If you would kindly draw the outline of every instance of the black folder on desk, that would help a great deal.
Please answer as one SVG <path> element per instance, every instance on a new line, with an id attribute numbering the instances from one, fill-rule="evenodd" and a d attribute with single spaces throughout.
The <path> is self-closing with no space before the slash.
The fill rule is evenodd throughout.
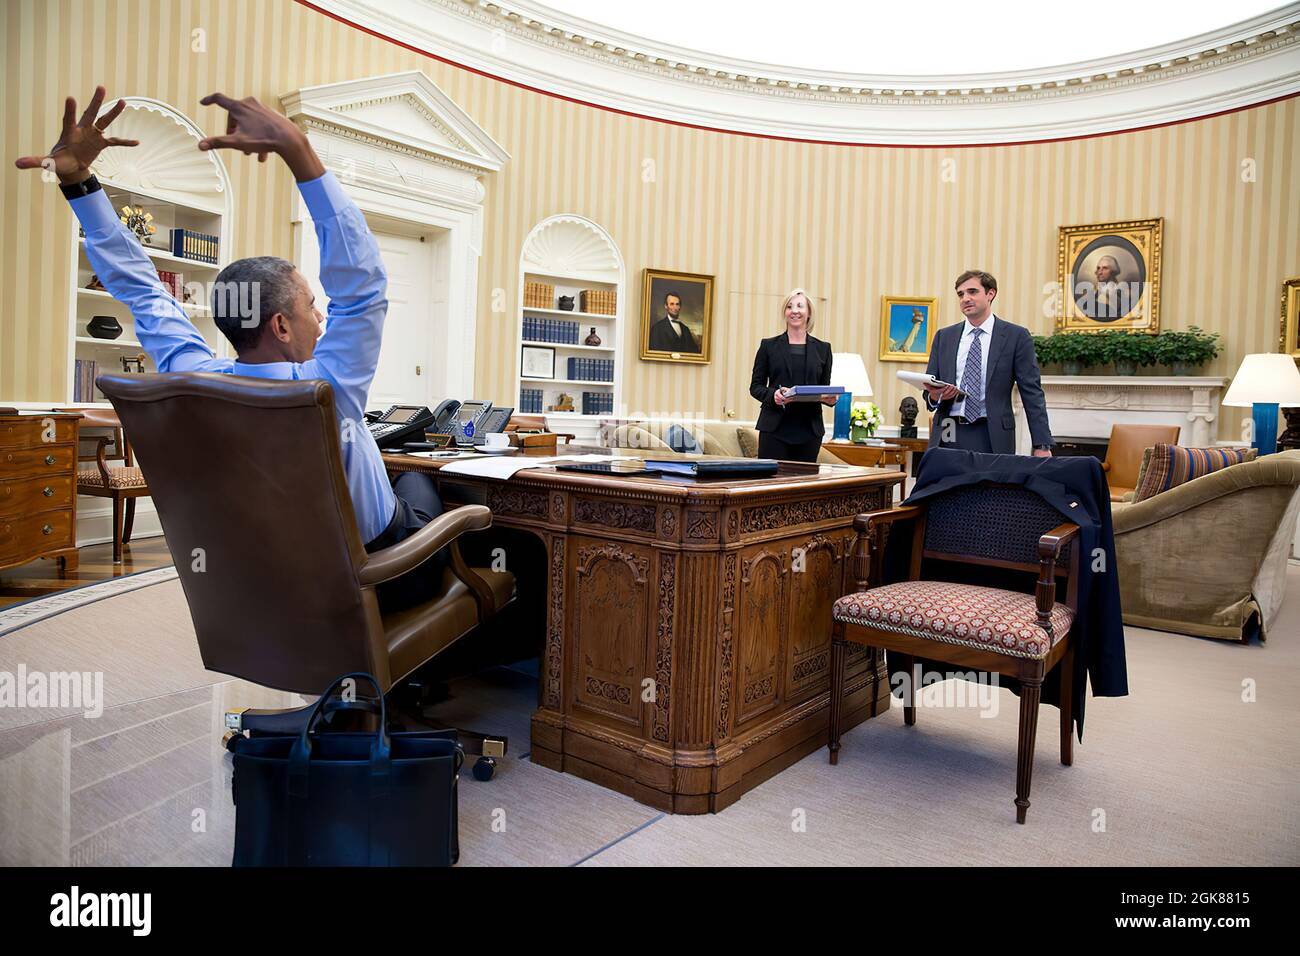
<path id="1" fill-rule="evenodd" d="M 773 459 L 727 458 L 704 460 L 645 460 L 646 468 L 666 474 L 677 474 L 695 477 L 749 477 L 775 475 L 778 469 L 778 462 Z"/>

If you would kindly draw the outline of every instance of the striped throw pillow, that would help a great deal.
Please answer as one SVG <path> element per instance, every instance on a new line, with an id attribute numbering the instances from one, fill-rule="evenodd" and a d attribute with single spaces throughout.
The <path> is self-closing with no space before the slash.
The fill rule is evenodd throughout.
<path id="1" fill-rule="evenodd" d="M 1192 448 L 1166 443 L 1161 443 L 1145 449 L 1133 500 L 1141 501 L 1191 480 L 1230 466 L 1255 459 L 1258 449 L 1226 448 Z"/>

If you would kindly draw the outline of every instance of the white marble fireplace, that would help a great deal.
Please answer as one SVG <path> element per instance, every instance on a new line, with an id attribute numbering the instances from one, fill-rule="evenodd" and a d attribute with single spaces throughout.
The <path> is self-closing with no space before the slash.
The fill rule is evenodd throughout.
<path id="1" fill-rule="evenodd" d="M 1049 376 L 1042 377 L 1052 434 L 1057 437 L 1109 439 L 1112 424 L 1120 423 L 1181 425 L 1180 444 L 1196 447 L 1215 445 L 1220 401 L 1228 379 L 1222 377 L 1192 376 Z M 1027 424 L 1017 389 L 1012 397 L 1017 421 L 1017 454 L 1030 454 L 1031 445 Z"/>

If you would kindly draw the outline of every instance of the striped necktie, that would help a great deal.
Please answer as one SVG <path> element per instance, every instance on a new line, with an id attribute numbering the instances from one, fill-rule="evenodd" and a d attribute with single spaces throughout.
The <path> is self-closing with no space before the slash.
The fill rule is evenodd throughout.
<path id="1" fill-rule="evenodd" d="M 966 358 L 962 379 L 962 388 L 967 395 L 963 408 L 963 415 L 969 422 L 985 416 L 984 401 L 984 385 L 982 375 L 982 354 L 981 335 L 983 330 L 979 328 L 972 328 L 972 339 Z"/>

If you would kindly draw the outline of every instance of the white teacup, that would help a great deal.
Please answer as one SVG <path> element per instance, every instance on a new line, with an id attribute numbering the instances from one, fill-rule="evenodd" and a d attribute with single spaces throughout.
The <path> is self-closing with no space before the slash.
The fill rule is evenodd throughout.
<path id="1" fill-rule="evenodd" d="M 484 440 L 485 447 L 493 449 L 502 449 L 510 447 L 510 439 L 508 434 L 500 432 L 485 433 Z"/>

